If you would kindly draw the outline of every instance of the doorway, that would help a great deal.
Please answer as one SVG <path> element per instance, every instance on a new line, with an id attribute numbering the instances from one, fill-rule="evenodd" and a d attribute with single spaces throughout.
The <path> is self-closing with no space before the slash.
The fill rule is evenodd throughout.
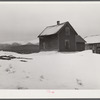
<path id="1" fill-rule="evenodd" d="M 69 40 L 65 40 L 65 49 L 69 50 L 70 47 Z"/>
<path id="2" fill-rule="evenodd" d="M 45 50 L 46 49 L 46 45 L 44 41 L 43 43 L 43 49 Z"/>

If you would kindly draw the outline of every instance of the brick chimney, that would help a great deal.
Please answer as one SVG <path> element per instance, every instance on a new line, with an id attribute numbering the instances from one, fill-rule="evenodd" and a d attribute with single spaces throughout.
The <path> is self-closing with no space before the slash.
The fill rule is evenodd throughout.
<path id="1" fill-rule="evenodd" d="M 60 21 L 57 21 L 57 25 L 61 24 L 60 23 Z"/>

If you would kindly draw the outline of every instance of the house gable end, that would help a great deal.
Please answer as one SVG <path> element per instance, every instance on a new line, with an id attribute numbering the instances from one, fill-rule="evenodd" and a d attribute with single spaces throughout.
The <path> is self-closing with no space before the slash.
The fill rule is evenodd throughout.
<path id="1" fill-rule="evenodd" d="M 70 27 L 71 31 L 72 29 L 73 31 L 76 35 L 78 35 L 74 28 L 72 26 L 69 22 L 65 23 Z"/>
<path id="2" fill-rule="evenodd" d="M 69 22 L 65 22 L 64 26 L 56 33 L 61 34 L 62 34 L 62 31 L 65 30 L 65 27 L 69 27 L 71 31 L 74 31 L 72 32 L 71 33 L 71 34 L 74 33 L 74 35 L 78 35 L 74 28 L 72 26 Z"/>

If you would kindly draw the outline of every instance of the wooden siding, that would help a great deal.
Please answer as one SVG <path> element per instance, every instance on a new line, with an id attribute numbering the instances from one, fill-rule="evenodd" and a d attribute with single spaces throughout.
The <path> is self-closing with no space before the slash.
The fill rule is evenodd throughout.
<path id="1" fill-rule="evenodd" d="M 95 43 L 91 44 L 85 44 L 85 49 L 88 50 L 92 50 L 94 54 L 95 53 L 99 53 L 100 55 L 100 43 Z"/>
<path id="2" fill-rule="evenodd" d="M 75 34 L 73 30 L 68 26 L 67 25 L 64 27 L 63 28 L 61 31 L 61 32 L 58 33 L 59 39 L 59 51 L 75 51 L 76 50 L 75 43 Z M 65 29 L 66 26 L 70 28 L 70 34 L 67 35 Z M 69 42 L 69 49 L 66 48 L 65 41 L 68 40 Z"/>
<path id="3" fill-rule="evenodd" d="M 54 35 L 44 36 L 43 36 L 39 38 L 40 40 L 40 45 L 39 43 L 40 48 L 39 46 L 40 50 L 46 51 L 49 50 L 58 50 L 58 38 L 57 34 L 52 34 Z"/>
<path id="4" fill-rule="evenodd" d="M 78 42 L 76 43 L 77 51 L 80 51 L 85 50 L 85 43 L 83 42 Z"/>
<path id="5" fill-rule="evenodd" d="M 85 41 L 83 41 L 81 37 L 77 39 L 78 38 L 76 38 L 78 34 L 77 33 L 74 29 L 70 24 L 71 23 L 66 22 L 64 25 L 57 33 L 54 34 L 50 33 L 53 35 L 43 35 L 39 36 L 39 42 L 40 40 L 39 45 L 40 51 L 48 51 L 52 50 L 63 51 L 81 51 L 85 49 Z"/>

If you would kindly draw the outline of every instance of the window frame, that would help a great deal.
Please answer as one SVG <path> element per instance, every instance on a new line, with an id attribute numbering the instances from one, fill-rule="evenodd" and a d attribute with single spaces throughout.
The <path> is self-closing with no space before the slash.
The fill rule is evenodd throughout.
<path id="1" fill-rule="evenodd" d="M 67 25 L 65 28 L 65 33 L 66 35 L 70 35 L 70 29 Z"/>

